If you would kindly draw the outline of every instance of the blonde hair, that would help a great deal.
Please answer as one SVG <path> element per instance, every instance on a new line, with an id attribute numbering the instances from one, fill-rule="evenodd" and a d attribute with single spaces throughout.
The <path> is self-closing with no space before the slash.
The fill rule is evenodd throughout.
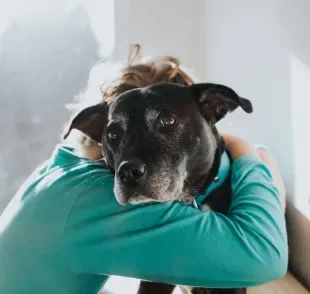
<path id="1" fill-rule="evenodd" d="M 120 70 L 117 77 L 110 83 L 104 83 L 101 88 L 103 99 L 108 100 L 113 99 L 128 90 L 135 88 L 141 88 L 160 83 L 175 83 L 188 86 L 194 83 L 194 81 L 190 76 L 181 66 L 180 62 L 178 59 L 171 56 L 165 56 L 154 58 L 142 58 L 140 45 L 136 44 L 131 46 L 129 53 L 127 66 Z"/>
<path id="2" fill-rule="evenodd" d="M 139 44 L 135 44 L 130 47 L 127 63 L 123 64 L 115 64 L 106 71 L 107 75 L 99 88 L 100 90 L 100 99 L 108 101 L 115 99 L 121 94 L 131 89 L 145 87 L 160 83 L 175 83 L 188 86 L 194 83 L 194 79 L 187 73 L 177 58 L 170 56 L 166 56 L 147 58 L 143 58 L 141 52 L 141 47 Z M 86 106 L 93 104 L 95 95 L 93 86 L 89 85 L 85 92 L 80 96 L 76 104 L 70 107 L 78 110 Z M 81 135 L 80 142 L 87 145 L 97 143 L 93 142 L 84 135 Z M 98 104 L 100 101 L 96 101 Z"/>

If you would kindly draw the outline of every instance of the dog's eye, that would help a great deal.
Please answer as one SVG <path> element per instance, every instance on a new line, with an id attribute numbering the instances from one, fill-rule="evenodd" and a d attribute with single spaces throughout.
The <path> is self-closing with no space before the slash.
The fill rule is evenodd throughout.
<path id="1" fill-rule="evenodd" d="M 160 122 L 163 127 L 167 127 L 171 126 L 175 124 L 176 120 L 175 116 L 174 116 L 170 114 L 169 115 L 165 115 L 161 117 Z"/>
<path id="2" fill-rule="evenodd" d="M 109 126 L 108 125 L 107 134 L 107 138 L 111 141 L 113 141 L 119 138 L 120 132 L 119 128 L 115 125 L 113 124 Z"/>
<path id="3" fill-rule="evenodd" d="M 107 134 L 108 138 L 111 140 L 115 140 L 117 138 L 117 134 L 115 132 L 111 131 L 110 130 Z"/>

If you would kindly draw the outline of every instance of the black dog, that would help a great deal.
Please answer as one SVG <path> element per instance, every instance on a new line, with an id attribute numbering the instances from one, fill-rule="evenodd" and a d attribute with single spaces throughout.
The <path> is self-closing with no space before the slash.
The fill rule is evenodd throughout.
<path id="1" fill-rule="evenodd" d="M 114 190 L 117 200 L 121 204 L 132 203 L 181 201 L 187 203 L 192 203 L 195 196 L 202 193 L 213 180 L 217 174 L 224 149 L 224 143 L 216 129 L 215 124 L 229 112 L 233 111 L 239 106 L 248 113 L 252 112 L 252 106 L 250 101 L 240 97 L 231 89 L 225 86 L 207 83 L 197 84 L 187 87 L 175 84 L 160 84 L 146 88 L 129 90 L 111 102 L 106 102 L 84 109 L 73 119 L 70 127 L 65 135 L 65 139 L 73 128 L 80 130 L 102 145 L 106 164 L 115 174 L 115 186 Z M 226 214 L 230 201 L 230 188 L 229 179 L 224 185 L 207 198 L 207 204 L 211 209 Z M 141 281 L 139 293 L 171 293 L 175 286 Z M 245 293 L 245 289 L 207 289 L 193 288 L 192 293 Z"/>

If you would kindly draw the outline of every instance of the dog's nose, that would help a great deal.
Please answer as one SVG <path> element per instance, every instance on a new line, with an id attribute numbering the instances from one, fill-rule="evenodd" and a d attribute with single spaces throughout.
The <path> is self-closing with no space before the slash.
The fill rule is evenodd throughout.
<path id="1" fill-rule="evenodd" d="M 136 158 L 128 161 L 123 161 L 120 165 L 118 169 L 118 174 L 119 178 L 124 185 L 128 187 L 133 187 L 138 184 L 146 172 L 145 164 L 140 160 Z"/>

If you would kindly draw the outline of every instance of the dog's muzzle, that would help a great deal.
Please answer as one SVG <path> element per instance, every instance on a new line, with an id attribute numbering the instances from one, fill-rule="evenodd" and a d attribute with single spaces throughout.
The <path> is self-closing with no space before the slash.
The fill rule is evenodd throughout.
<path id="1" fill-rule="evenodd" d="M 135 204 L 150 202 L 170 202 L 176 200 L 178 196 L 182 193 L 183 181 L 177 171 L 167 167 L 168 163 L 157 162 L 153 164 L 153 169 L 151 168 L 150 163 L 147 164 L 137 157 L 133 157 L 127 160 L 123 160 L 116 169 L 116 175 L 115 179 L 114 192 L 117 200 L 120 204 L 124 205 L 128 203 Z"/>

